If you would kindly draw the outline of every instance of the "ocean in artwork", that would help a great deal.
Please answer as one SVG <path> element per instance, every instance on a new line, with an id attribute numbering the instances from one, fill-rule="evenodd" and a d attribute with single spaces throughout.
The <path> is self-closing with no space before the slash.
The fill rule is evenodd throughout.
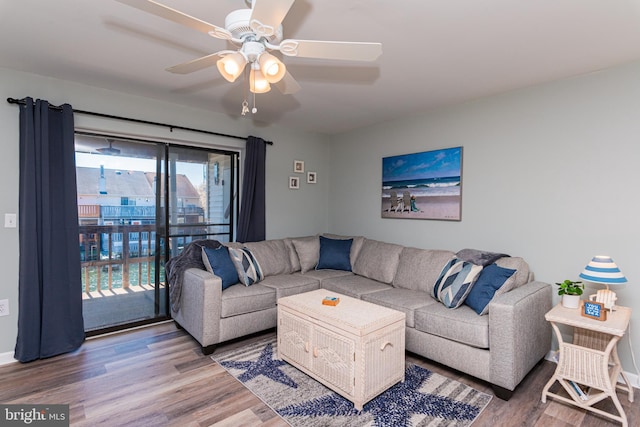
<path id="1" fill-rule="evenodd" d="M 390 197 L 392 191 L 395 191 L 399 197 L 405 191 L 409 191 L 411 195 L 416 197 L 435 196 L 460 196 L 461 182 L 460 176 L 452 176 L 448 177 L 423 178 L 415 179 L 409 179 L 383 182 L 383 197 Z"/>
<path id="2" fill-rule="evenodd" d="M 462 151 L 462 147 L 444 149 L 382 158 L 382 175 L 381 208 L 382 218 L 438 219 L 445 220 L 461 220 Z M 408 201 L 407 195 L 411 196 Z"/>

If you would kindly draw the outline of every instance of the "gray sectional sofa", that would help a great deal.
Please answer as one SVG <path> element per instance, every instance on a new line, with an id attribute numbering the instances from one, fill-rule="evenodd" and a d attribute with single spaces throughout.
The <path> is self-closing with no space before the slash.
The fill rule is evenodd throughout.
<path id="1" fill-rule="evenodd" d="M 205 270 L 190 268 L 184 272 L 179 310 L 173 314 L 175 321 L 198 341 L 206 354 L 213 352 L 216 344 L 274 327 L 277 323 L 277 300 L 282 297 L 322 288 L 402 311 L 406 314 L 406 350 L 491 383 L 498 398 L 507 399 L 525 376 L 549 351 L 551 340 L 551 330 L 543 315 L 552 307 L 551 285 L 534 281 L 525 260 L 517 257 L 503 257 L 494 262 L 498 266 L 517 271 L 497 290 L 481 316 L 465 303 L 456 308 L 449 308 L 433 296 L 433 289 L 446 264 L 458 256 L 451 251 L 414 248 L 353 236 L 348 259 L 352 270 L 316 269 L 320 254 L 319 235 L 300 238 L 271 240 L 243 244 L 225 243 L 231 249 L 247 247 L 259 264 L 263 278 L 249 287 L 239 283 L 222 290 L 221 278 Z M 342 236 L 324 235 L 331 239 L 350 239 Z"/>

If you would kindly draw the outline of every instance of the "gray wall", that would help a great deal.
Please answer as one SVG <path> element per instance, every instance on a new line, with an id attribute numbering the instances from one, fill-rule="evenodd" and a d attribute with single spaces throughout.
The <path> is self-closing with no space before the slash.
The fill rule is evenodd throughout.
<path id="1" fill-rule="evenodd" d="M 466 247 L 500 251 L 525 257 L 538 279 L 549 283 L 575 277 L 594 254 L 607 254 L 613 257 L 629 279 L 629 285 L 617 288 L 619 303 L 635 310 L 632 320 L 633 343 L 640 343 L 637 321 L 640 313 L 640 293 L 633 291 L 640 277 L 640 265 L 634 262 L 640 239 L 640 228 L 636 219 L 640 204 L 637 187 L 640 182 L 640 143 L 640 62 L 610 70 L 509 93 L 387 123 L 331 138 L 273 127 L 253 126 L 250 119 L 239 119 L 18 72 L 0 69 L 0 124 L 3 130 L 0 183 L 3 189 L 0 201 L 0 215 L 18 210 L 18 109 L 3 99 L 29 95 L 50 100 L 54 104 L 69 102 L 76 108 L 242 135 L 254 134 L 276 142 L 267 153 L 267 238 L 304 235 L 325 231 L 352 234 L 419 247 L 457 250 Z M 456 146 L 464 146 L 462 222 L 380 219 L 381 158 L 386 156 Z M 11 316 L 0 318 L 0 355 L 14 349 L 17 323 L 18 230 L 0 228 L 0 265 L 4 276 L 0 284 L 0 299 L 10 298 Z M 222 139 L 211 140 L 199 135 L 117 123 L 77 115 L 76 126 L 183 140 L 191 144 L 215 144 L 238 148 L 237 141 Z M 306 169 L 318 172 L 318 184 L 310 185 L 302 177 L 300 191 L 288 190 L 293 160 L 304 160 Z M 634 370 L 626 338 L 619 348 L 625 372 Z"/>
<path id="2" fill-rule="evenodd" d="M 614 69 L 517 91 L 379 125 L 342 135 L 331 143 L 331 173 L 329 227 L 332 232 L 357 235 L 418 247 L 457 250 L 467 247 L 497 251 L 522 256 L 528 261 L 538 280 L 551 283 L 576 278 L 594 254 L 609 254 L 629 279 L 629 285 L 616 287 L 619 304 L 634 309 L 631 331 L 636 354 L 640 355 L 640 265 L 635 258 L 640 253 L 640 189 L 640 62 Z M 381 157 L 416 152 L 463 145 L 462 222 L 395 219 L 380 218 Z M 619 348 L 625 372 L 635 371 L 631 360 L 628 341 L 625 337 Z"/>
<path id="3" fill-rule="evenodd" d="M 327 207 L 328 181 L 323 178 L 329 175 L 329 149 L 326 136 L 255 124 L 250 118 L 234 119 L 227 116 L 114 92 L 68 82 L 0 68 L 0 127 L 2 131 L 0 165 L 0 219 L 4 225 L 4 214 L 18 212 L 19 146 L 18 106 L 5 102 L 7 97 L 19 98 L 30 96 L 47 100 L 56 105 L 67 102 L 77 109 L 166 123 L 241 136 L 255 135 L 274 142 L 267 150 L 267 238 L 316 234 L 327 230 Z M 0 269 L 3 278 L 0 282 L 0 299 L 9 299 L 11 315 L 0 318 L 0 360 L 13 350 L 17 333 L 18 295 L 18 229 L 0 228 Z M 94 118 L 86 115 L 75 115 L 75 126 L 98 131 L 120 132 L 144 137 L 152 136 L 160 140 L 169 139 L 192 145 L 212 145 L 239 150 L 245 145 L 242 141 L 168 129 Z M 308 169 L 318 172 L 318 184 L 307 186 L 305 178 L 300 190 L 288 190 L 288 176 L 293 175 L 293 160 L 304 160 Z"/>

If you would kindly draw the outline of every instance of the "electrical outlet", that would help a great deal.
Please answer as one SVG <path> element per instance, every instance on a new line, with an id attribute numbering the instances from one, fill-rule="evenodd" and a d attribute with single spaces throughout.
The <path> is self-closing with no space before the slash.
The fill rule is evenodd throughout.
<path id="1" fill-rule="evenodd" d="M 7 316 L 10 314 L 9 311 L 9 303 L 8 299 L 3 299 L 5 300 L 0 300 L 0 316 Z"/>

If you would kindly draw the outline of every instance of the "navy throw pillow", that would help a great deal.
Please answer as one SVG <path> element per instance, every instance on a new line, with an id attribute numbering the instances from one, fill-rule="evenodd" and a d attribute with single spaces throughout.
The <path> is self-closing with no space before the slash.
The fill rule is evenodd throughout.
<path id="1" fill-rule="evenodd" d="M 486 307 L 492 299 L 497 290 L 517 271 L 501 267 L 495 264 L 491 264 L 483 269 L 464 302 L 467 305 L 473 309 L 477 314 L 481 315 Z"/>
<path id="2" fill-rule="evenodd" d="M 319 236 L 320 241 L 319 260 L 315 270 L 328 269 L 341 270 L 348 271 L 352 271 L 350 259 L 350 255 L 353 239 L 332 239 L 321 236 Z"/>
<path id="3" fill-rule="evenodd" d="M 211 273 L 221 278 L 223 290 L 239 282 L 237 271 L 230 257 L 227 246 L 222 245 L 216 249 L 212 249 L 204 247 L 202 248 L 203 262 L 207 270 Z"/>

